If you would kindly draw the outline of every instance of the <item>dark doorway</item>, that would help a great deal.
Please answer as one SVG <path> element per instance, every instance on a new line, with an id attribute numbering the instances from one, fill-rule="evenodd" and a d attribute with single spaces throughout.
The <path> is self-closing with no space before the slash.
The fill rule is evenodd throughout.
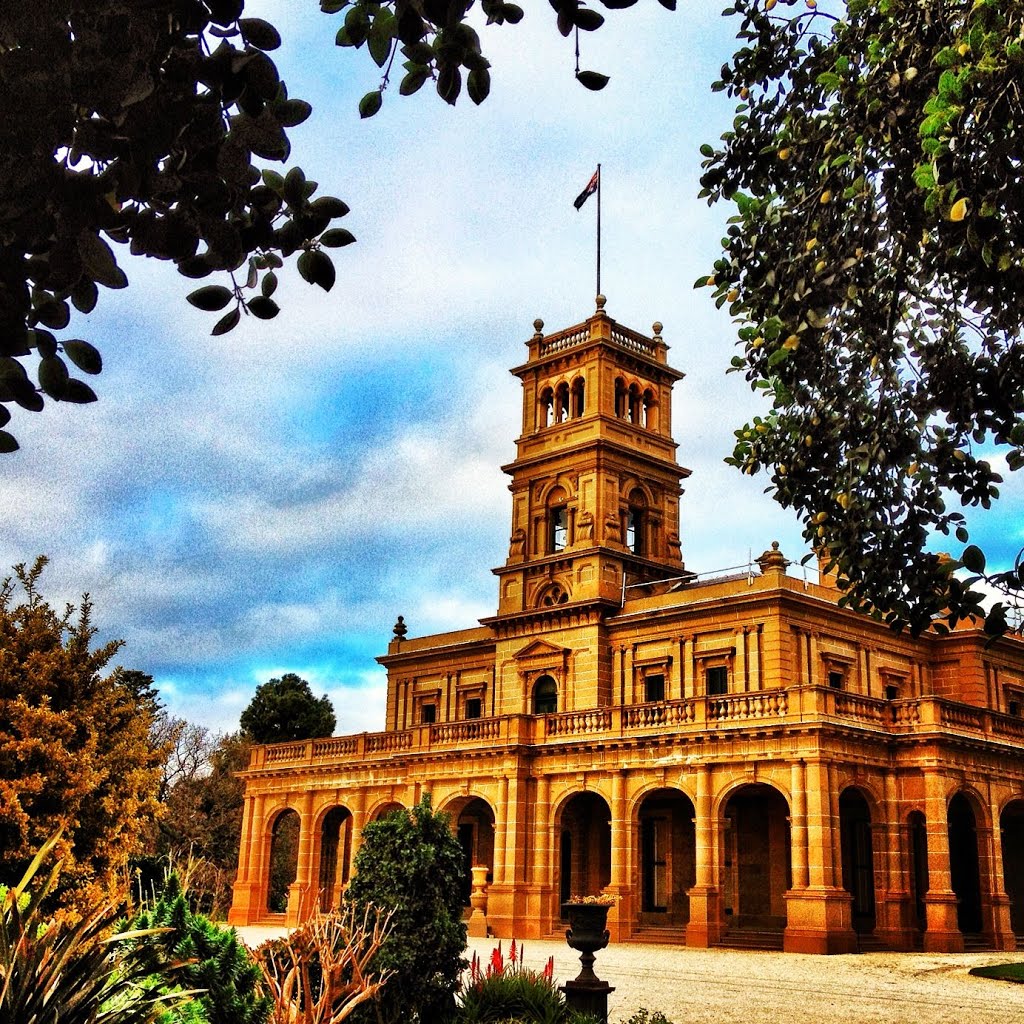
<path id="1" fill-rule="evenodd" d="M 876 924 L 872 841 L 870 811 L 862 792 L 850 787 L 841 794 L 839 804 L 843 886 L 852 895 L 852 925 L 858 934 L 872 933 Z"/>
<path id="2" fill-rule="evenodd" d="M 1010 918 L 1011 930 L 1018 936 L 1024 936 L 1024 800 L 1015 800 L 1004 809 L 1000 818 L 1000 827 L 1002 843 L 1003 875 L 1004 889 L 1010 901 Z"/>
<path id="3" fill-rule="evenodd" d="M 957 909 L 958 927 L 962 933 L 975 934 L 982 932 L 982 911 L 980 881 L 979 854 L 975 816 L 968 799 L 963 793 L 957 793 L 949 803 L 948 816 L 951 886 L 957 897 Z"/>

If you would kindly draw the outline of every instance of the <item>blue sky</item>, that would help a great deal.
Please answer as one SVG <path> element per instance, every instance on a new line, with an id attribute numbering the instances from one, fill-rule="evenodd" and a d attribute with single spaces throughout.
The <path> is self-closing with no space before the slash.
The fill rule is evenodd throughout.
<path id="1" fill-rule="evenodd" d="M 511 504 L 500 465 L 511 460 L 521 419 L 518 384 L 507 369 L 522 362 L 536 316 L 553 331 L 583 321 L 594 309 L 594 202 L 577 212 L 571 203 L 600 161 L 603 166 L 603 286 L 611 317 L 640 331 L 661 320 L 672 363 L 688 375 L 674 390 L 674 431 L 681 462 L 694 471 L 682 500 L 683 554 L 689 568 L 703 572 L 747 562 L 777 538 L 791 558 L 803 555 L 799 526 L 762 493 L 766 480 L 745 478 L 723 464 L 733 433 L 759 406 L 741 379 L 723 373 L 733 353 L 734 328 L 691 283 L 713 263 L 727 212 L 698 200 L 699 144 L 716 139 L 732 119 L 731 103 L 708 88 L 732 50 L 732 22 L 705 0 L 684 0 L 673 15 L 651 0 L 609 16 L 604 29 L 583 39 L 583 65 L 612 75 L 605 91 L 591 94 L 574 83 L 572 43 L 558 36 L 548 4 L 529 2 L 522 24 L 481 31 L 492 66 L 492 96 L 478 109 L 464 99 L 451 109 L 426 88 L 410 99 L 389 90 L 380 115 L 360 122 L 356 103 L 378 80 L 369 56 L 333 46 L 338 20 L 319 14 L 311 0 L 249 3 L 246 12 L 274 19 L 286 40 L 275 59 L 291 93 L 315 104 L 312 118 L 292 133 L 293 161 L 353 209 L 345 223 L 360 241 L 336 253 L 337 283 L 329 295 L 289 274 L 277 292 L 283 313 L 270 323 L 249 321 L 224 338 L 208 336 L 215 317 L 193 310 L 183 299 L 193 285 L 164 264 L 123 257 L 131 288 L 104 294 L 95 314 L 73 322 L 71 333 L 95 340 L 105 355 L 96 404 L 15 416 L 22 452 L 0 465 L 0 566 L 51 556 L 43 590 L 55 605 L 89 591 L 103 636 L 126 640 L 119 662 L 152 673 L 171 712 L 218 730 L 232 730 L 259 682 L 291 670 L 333 699 L 341 732 L 383 728 L 383 673 L 372 658 L 384 652 L 397 614 L 404 615 L 413 635 L 472 625 L 497 607 L 494 567 L 507 553 Z M 1016 480 L 973 536 L 1004 560 L 1024 542 L 1021 482 Z"/>

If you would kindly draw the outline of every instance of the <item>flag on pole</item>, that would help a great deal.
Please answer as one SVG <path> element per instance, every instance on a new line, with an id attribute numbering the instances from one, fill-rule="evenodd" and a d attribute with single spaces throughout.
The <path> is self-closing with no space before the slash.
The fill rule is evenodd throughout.
<path id="1" fill-rule="evenodd" d="M 577 197 L 574 202 L 574 205 L 577 210 L 581 209 L 586 200 L 597 191 L 600 179 L 600 168 L 598 168 L 590 179 L 583 191 Z"/>

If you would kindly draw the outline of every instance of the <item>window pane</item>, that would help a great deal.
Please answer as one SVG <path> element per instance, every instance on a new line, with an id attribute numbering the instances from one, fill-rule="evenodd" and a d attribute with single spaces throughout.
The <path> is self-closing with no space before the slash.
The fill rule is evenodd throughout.
<path id="1" fill-rule="evenodd" d="M 665 679 L 663 674 L 650 674 L 645 677 L 645 697 L 647 702 L 657 702 L 664 701 L 665 697 Z"/>
<path id="2" fill-rule="evenodd" d="M 422 709 L 421 720 L 423 724 L 427 724 L 434 723 L 436 719 L 436 705 L 432 703 L 427 703 L 422 705 Z"/>
<path id="3" fill-rule="evenodd" d="M 482 713 L 482 700 L 479 698 L 471 698 L 466 701 L 466 719 L 480 718 Z"/>
<path id="4" fill-rule="evenodd" d="M 550 516 L 551 538 L 551 552 L 563 551 L 567 542 L 567 509 L 563 506 L 551 510 Z"/>
<path id="5" fill-rule="evenodd" d="M 708 695 L 725 695 L 728 691 L 728 668 L 725 666 L 717 666 L 707 669 L 705 674 L 706 682 L 706 688 Z"/>

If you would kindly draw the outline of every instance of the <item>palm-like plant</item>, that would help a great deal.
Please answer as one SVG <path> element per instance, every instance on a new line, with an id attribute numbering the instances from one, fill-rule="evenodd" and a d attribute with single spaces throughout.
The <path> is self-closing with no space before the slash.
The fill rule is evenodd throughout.
<path id="1" fill-rule="evenodd" d="M 60 870 L 59 862 L 41 884 L 32 884 L 43 863 L 59 839 L 59 833 L 43 844 L 17 886 L 6 891 L 0 907 L 0 1024 L 152 1024 L 160 1013 L 161 1001 L 141 987 L 148 971 L 145 959 L 125 941 L 147 932 L 114 933 L 118 907 L 108 902 L 95 906 L 78 918 L 47 919 L 41 905 L 52 890 Z"/>

